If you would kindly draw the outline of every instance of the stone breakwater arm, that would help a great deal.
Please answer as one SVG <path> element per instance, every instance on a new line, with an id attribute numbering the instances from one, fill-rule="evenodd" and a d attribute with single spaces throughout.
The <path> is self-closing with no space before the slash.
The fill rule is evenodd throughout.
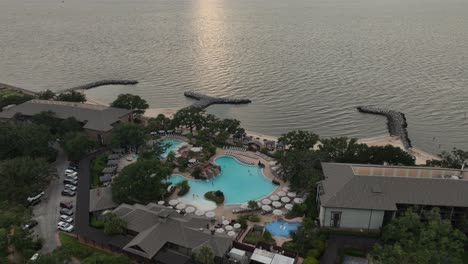
<path id="1" fill-rule="evenodd" d="M 204 108 L 205 108 L 213 104 L 246 104 L 251 103 L 251 100 L 247 99 L 236 99 L 224 98 L 208 96 L 203 94 L 191 91 L 190 91 L 183 93 L 187 97 L 192 98 L 197 100 L 198 101 L 191 105 L 191 107 Z"/>
<path id="2" fill-rule="evenodd" d="M 387 125 L 390 135 L 400 137 L 401 140 L 405 149 L 410 149 L 412 146 L 411 141 L 409 138 L 407 130 L 407 123 L 405 115 L 403 113 L 387 109 L 370 106 L 360 106 L 356 108 L 359 112 L 380 115 L 387 117 Z"/>
<path id="3" fill-rule="evenodd" d="M 138 83 L 138 81 L 134 80 L 100 80 L 102 81 L 98 81 L 86 84 L 71 88 L 63 90 L 63 92 L 75 90 L 86 90 L 94 88 L 99 86 L 108 85 L 134 85 Z"/>

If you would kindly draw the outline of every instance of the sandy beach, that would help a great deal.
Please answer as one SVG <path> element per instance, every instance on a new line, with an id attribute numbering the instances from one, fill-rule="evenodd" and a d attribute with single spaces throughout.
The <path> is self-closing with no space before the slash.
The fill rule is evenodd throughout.
<path id="1" fill-rule="evenodd" d="M 359 139 L 358 142 L 372 146 L 381 146 L 390 145 L 394 146 L 399 147 L 404 150 L 403 145 L 399 137 L 387 135 L 384 135 L 375 137 Z M 408 152 L 414 155 L 416 159 L 416 165 L 425 165 L 427 160 L 435 159 L 439 159 L 437 155 L 432 154 L 417 148 L 413 146 Z M 160 113 L 170 118 L 180 109 L 178 108 L 150 108 L 145 111 L 144 117 L 148 118 L 152 118 L 157 117 Z M 277 141 L 278 137 L 263 134 L 250 131 L 245 131 L 248 135 L 257 138 L 270 140 Z M 108 106 L 109 105 L 92 99 L 88 97 L 86 103 L 91 104 L 104 105 Z"/>

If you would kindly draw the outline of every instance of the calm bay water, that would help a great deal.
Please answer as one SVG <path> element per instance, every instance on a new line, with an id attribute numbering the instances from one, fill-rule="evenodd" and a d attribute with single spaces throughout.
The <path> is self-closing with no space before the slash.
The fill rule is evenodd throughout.
<path id="1" fill-rule="evenodd" d="M 378 136 L 386 133 L 385 118 L 356 113 L 355 107 L 359 105 L 380 105 L 405 112 L 408 118 L 410 135 L 415 145 L 429 151 L 438 152 L 439 147 L 448 149 L 454 146 L 468 148 L 468 106 L 468 1 L 463 0 L 243 0 L 66 0 L 0 0 L 0 81 L 35 90 L 47 89 L 58 90 L 101 79 L 135 79 L 141 82 L 135 87 L 103 87 L 89 92 L 97 100 L 110 102 L 120 93 L 129 91 L 143 96 L 154 108 L 187 106 L 191 101 L 183 97 L 183 91 L 194 90 L 212 95 L 252 98 L 253 104 L 245 106 L 212 106 L 208 110 L 220 116 L 238 118 L 248 130 L 275 135 L 294 129 L 307 129 L 324 136 L 346 135 L 360 137 Z"/>

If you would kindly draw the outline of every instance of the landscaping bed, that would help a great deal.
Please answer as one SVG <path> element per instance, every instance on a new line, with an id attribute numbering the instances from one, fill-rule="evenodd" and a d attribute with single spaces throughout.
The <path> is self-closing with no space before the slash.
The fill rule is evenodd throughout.
<path id="1" fill-rule="evenodd" d="M 218 205 L 223 204 L 225 198 L 223 192 L 219 191 L 213 191 L 205 193 L 204 197 L 208 200 L 215 202 Z"/>
<path id="2" fill-rule="evenodd" d="M 95 159 L 91 161 L 90 168 L 90 189 L 97 188 L 101 185 L 100 184 L 99 177 L 101 176 L 102 172 L 106 165 L 107 159 L 108 154 L 106 153 L 99 156 Z"/>

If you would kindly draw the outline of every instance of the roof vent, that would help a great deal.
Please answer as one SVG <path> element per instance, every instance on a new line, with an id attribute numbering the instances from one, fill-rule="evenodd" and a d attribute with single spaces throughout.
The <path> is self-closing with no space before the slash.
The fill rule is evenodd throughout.
<path id="1" fill-rule="evenodd" d="M 377 185 L 372 186 L 372 193 L 382 193 L 382 192 L 381 188 L 379 184 L 375 184 Z"/>

